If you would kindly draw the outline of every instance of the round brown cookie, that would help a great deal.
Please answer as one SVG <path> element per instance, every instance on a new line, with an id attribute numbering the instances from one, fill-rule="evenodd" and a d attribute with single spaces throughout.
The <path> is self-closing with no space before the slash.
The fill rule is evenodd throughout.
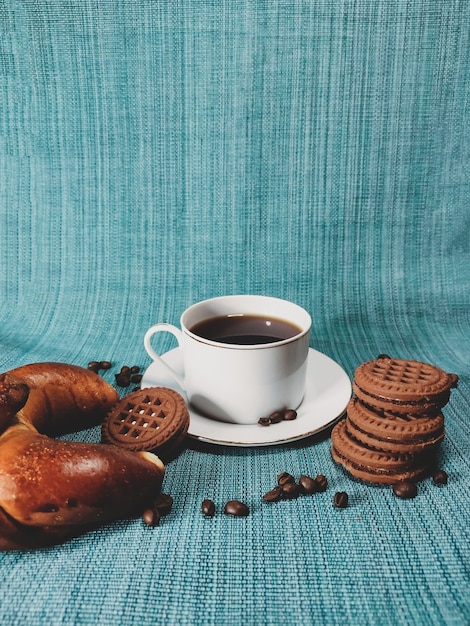
<path id="1" fill-rule="evenodd" d="M 164 460 L 170 459 L 180 448 L 188 430 L 190 416 L 185 402 L 182 396 L 172 389 L 161 387 L 152 387 L 135 391 L 127 395 L 109 411 L 102 425 L 101 433 L 103 442 L 109 443 L 129 450 L 154 452 Z"/>
<path id="2" fill-rule="evenodd" d="M 356 369 L 353 382 L 353 391 L 362 402 L 372 407 L 396 413 L 416 415 L 437 413 L 449 400 L 451 388 L 457 386 L 458 376 L 454 374 L 448 374 L 438 367 L 417 361 L 391 358 L 383 354 L 379 358 L 363 363 Z"/>
<path id="3" fill-rule="evenodd" d="M 427 454 L 416 455 L 400 453 L 393 453 L 374 450 L 362 445 L 351 437 L 346 431 L 346 420 L 342 420 L 334 427 L 331 435 L 332 439 L 332 456 L 335 461 L 340 464 L 356 478 L 373 483 L 390 484 L 405 480 L 414 480 L 429 472 L 432 457 Z"/>
<path id="4" fill-rule="evenodd" d="M 347 415 L 346 428 L 353 438 L 369 447 L 385 451 L 394 452 L 415 453 L 430 449 L 440 443 L 444 437 L 444 417 L 441 412 L 434 416 L 417 416 L 411 417 L 384 412 L 380 414 L 373 411 L 363 404 L 356 398 L 352 398 L 349 402 L 347 408 Z"/>

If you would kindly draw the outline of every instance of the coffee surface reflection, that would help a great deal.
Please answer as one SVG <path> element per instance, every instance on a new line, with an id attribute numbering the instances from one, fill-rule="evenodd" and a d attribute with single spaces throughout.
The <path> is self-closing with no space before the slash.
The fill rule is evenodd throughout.
<path id="1" fill-rule="evenodd" d="M 244 345 L 256 345 L 273 343 L 294 337 L 301 332 L 300 328 L 288 321 L 277 318 L 254 315 L 225 315 L 206 319 L 192 326 L 189 330 L 194 334 L 205 339 L 225 344 Z"/>

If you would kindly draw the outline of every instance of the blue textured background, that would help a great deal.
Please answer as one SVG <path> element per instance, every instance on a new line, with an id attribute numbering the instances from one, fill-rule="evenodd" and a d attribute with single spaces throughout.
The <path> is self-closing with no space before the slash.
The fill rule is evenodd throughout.
<path id="1" fill-rule="evenodd" d="M 150 365 L 142 343 L 144 331 L 155 321 L 178 321 L 181 311 L 196 300 L 227 293 L 260 293 L 293 299 L 313 315 L 312 346 L 336 359 L 351 376 L 359 363 L 381 352 L 428 361 L 460 376 L 460 384 L 445 411 L 447 434 L 441 460 L 451 479 L 444 489 L 424 482 L 415 501 L 398 501 L 388 489 L 353 482 L 331 462 L 329 436 L 288 446 L 263 449 L 205 448 L 194 444 L 167 467 L 164 489 L 176 498 L 173 511 L 156 530 L 145 529 L 140 520 L 119 523 L 48 551 L 0 554 L 0 623 L 9 624 L 356 624 L 470 624 L 469 476 L 470 230 L 470 3 L 462 0 L 247 0 L 236 2 L 213 0 L 82 0 L 2 0 L 0 10 L 0 370 L 35 361 L 58 360 L 85 365 L 92 359 L 110 359 L 116 364 Z M 331 489 L 319 496 L 267 507 L 260 498 L 281 471 L 328 474 Z M 241 497 L 253 511 L 247 519 L 202 518 L 198 512 L 203 497 L 212 497 L 220 508 L 228 498 Z M 333 510 L 330 499 L 335 490 L 349 491 L 352 505 L 344 511 Z M 94 429 L 72 437 L 97 441 Z"/>

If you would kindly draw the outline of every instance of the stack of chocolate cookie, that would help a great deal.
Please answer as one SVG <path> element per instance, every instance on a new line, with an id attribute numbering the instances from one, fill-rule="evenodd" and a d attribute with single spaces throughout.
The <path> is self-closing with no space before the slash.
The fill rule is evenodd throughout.
<path id="1" fill-rule="evenodd" d="M 393 484 L 399 481 L 418 479 L 428 473 L 436 463 L 437 452 L 444 435 L 444 417 L 441 410 L 449 400 L 451 388 L 457 385 L 458 377 L 454 374 L 448 374 L 435 366 L 416 361 L 395 359 L 381 354 L 377 359 L 363 363 L 356 370 L 353 382 L 354 395 L 348 405 L 346 418 L 337 424 L 332 431 L 332 455 L 335 461 L 342 465 L 355 477 L 373 483 Z"/>

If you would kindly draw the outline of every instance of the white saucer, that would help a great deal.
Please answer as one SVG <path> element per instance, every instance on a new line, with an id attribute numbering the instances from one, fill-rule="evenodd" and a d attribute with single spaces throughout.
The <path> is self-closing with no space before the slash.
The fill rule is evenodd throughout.
<path id="1" fill-rule="evenodd" d="M 190 417 L 189 436 L 198 440 L 215 444 L 234 446 L 267 446 L 296 441 L 318 433 L 330 426 L 341 417 L 351 396 L 351 383 L 347 374 L 337 363 L 327 356 L 311 348 L 308 355 L 306 392 L 302 403 L 297 410 L 297 418 L 292 421 L 286 421 L 268 426 L 231 424 L 206 417 L 189 404 Z M 157 362 L 153 362 L 143 375 L 141 387 L 165 386 L 179 392 L 187 402 L 187 395 L 181 388 Z M 179 347 L 162 354 L 162 359 L 178 373 L 183 374 L 182 354 Z"/>

